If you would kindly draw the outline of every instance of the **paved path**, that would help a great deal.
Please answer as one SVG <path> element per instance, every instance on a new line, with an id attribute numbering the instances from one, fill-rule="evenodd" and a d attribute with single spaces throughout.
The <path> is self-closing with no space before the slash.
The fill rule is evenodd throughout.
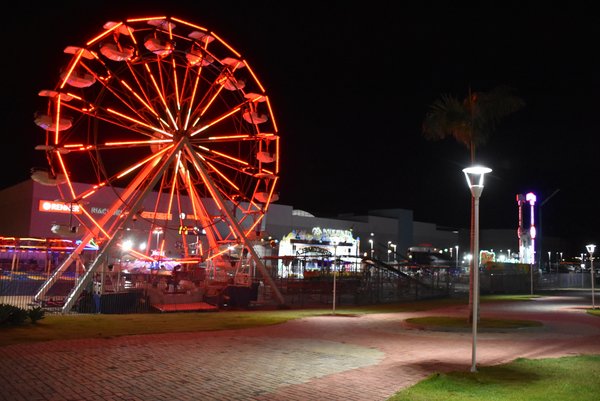
<path id="1" fill-rule="evenodd" d="M 405 318 L 430 315 L 467 315 L 468 309 L 463 306 L 424 312 L 368 315 L 358 317 L 337 315 L 307 318 L 269 327 L 214 332 L 135 336 L 110 339 L 64 341 L 0 347 L 0 401 L 71 400 L 137 400 L 141 401 L 168 400 L 251 400 L 255 401 L 338 400 L 384 401 L 400 389 L 412 385 L 434 372 L 471 369 L 472 332 L 447 332 L 420 330 L 405 324 Z M 579 292 L 566 297 L 552 296 L 527 302 L 483 303 L 480 316 L 540 320 L 544 327 L 478 333 L 477 358 L 479 366 L 504 363 L 519 357 L 536 358 L 583 354 L 600 354 L 600 318 L 585 314 L 585 308 L 591 305 L 589 293 Z"/>

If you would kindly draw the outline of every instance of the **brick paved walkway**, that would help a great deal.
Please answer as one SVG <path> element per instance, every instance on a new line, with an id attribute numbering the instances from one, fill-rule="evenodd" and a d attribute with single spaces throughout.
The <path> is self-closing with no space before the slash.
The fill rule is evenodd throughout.
<path id="1" fill-rule="evenodd" d="M 356 317 L 338 315 L 306 318 L 271 327 L 213 332 L 132 336 L 111 339 L 64 341 L 0 347 L 0 401 L 73 400 L 170 400 L 253 400 L 257 401 L 338 400 L 384 401 L 400 389 L 412 385 L 436 371 L 469 370 L 471 363 L 472 332 L 450 332 L 418 330 L 403 323 L 407 317 L 442 315 L 467 315 L 467 309 L 463 306 L 425 312 L 370 315 Z M 540 320 L 545 324 L 540 328 L 478 332 L 477 359 L 479 366 L 503 363 L 519 357 L 536 358 L 583 354 L 600 354 L 600 318 L 587 315 L 583 309 L 592 304 L 579 293 L 569 297 L 545 297 L 534 301 L 482 304 L 481 316 Z"/>

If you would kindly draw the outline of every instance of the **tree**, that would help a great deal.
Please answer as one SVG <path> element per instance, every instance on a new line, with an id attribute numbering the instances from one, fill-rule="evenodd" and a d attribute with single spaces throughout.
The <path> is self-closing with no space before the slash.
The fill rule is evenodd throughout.
<path id="1" fill-rule="evenodd" d="M 422 128 L 423 134 L 428 140 L 440 140 L 450 136 L 467 147 L 470 153 L 470 158 L 472 165 L 476 164 L 476 156 L 475 151 L 477 147 L 485 143 L 502 119 L 524 107 L 525 103 L 523 99 L 516 95 L 514 89 L 507 86 L 499 86 L 488 92 L 472 92 L 470 88 L 468 94 L 464 100 L 460 100 L 451 95 L 443 94 L 431 104 L 423 122 Z M 469 306 L 470 313 L 469 319 L 472 323 L 473 289 L 474 269 L 472 265 L 470 269 Z M 473 228 L 474 220 L 474 199 L 471 197 L 471 237 L 470 249 L 473 254 L 474 232 Z"/>

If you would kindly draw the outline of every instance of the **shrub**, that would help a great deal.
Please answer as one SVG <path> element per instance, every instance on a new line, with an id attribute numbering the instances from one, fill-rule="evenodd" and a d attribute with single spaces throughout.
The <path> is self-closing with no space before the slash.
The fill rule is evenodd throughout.
<path id="1" fill-rule="evenodd" d="M 29 319 L 30 319 L 32 324 L 36 324 L 37 322 L 45 317 L 45 311 L 46 310 L 39 306 L 37 306 L 27 311 Z"/>
<path id="2" fill-rule="evenodd" d="M 0 325 L 8 324 L 15 325 L 23 324 L 27 320 L 28 316 L 28 311 L 22 308 L 17 307 L 9 304 L 0 304 Z"/>
<path id="3" fill-rule="evenodd" d="M 13 305 L 4 304 L 0 304 L 0 326 L 3 325 L 8 324 L 13 311 L 12 306 Z"/>
<path id="4" fill-rule="evenodd" d="M 37 306 L 32 308 L 28 310 L 8 304 L 0 304 L 0 326 L 9 325 L 20 325 L 25 323 L 28 318 L 32 324 L 34 324 L 45 317 L 45 310 L 41 307 Z"/>

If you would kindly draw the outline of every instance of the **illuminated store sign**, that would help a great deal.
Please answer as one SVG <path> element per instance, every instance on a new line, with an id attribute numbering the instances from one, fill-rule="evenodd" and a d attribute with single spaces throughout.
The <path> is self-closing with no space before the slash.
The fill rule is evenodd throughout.
<path id="1" fill-rule="evenodd" d="M 166 220 L 170 220 L 172 219 L 172 215 L 168 213 L 155 212 L 157 213 L 145 211 L 140 213 L 141 217 L 147 219 Z"/>
<path id="2" fill-rule="evenodd" d="M 39 200 L 39 211 L 43 212 L 83 214 L 81 206 L 75 203 L 68 203 L 46 200 Z M 145 211 L 140 213 L 140 216 L 146 219 L 168 220 L 172 220 L 172 215 L 168 213 L 157 213 Z M 107 213 L 109 209 L 108 208 L 94 207 L 89 208 L 91 214 L 98 214 L 103 215 Z M 121 209 L 117 209 L 114 213 L 115 217 L 121 215 L 122 211 Z"/>
<path id="3" fill-rule="evenodd" d="M 39 211 L 43 212 L 66 213 L 70 213 L 81 214 L 82 212 L 80 205 L 72 203 L 67 203 L 54 201 L 44 200 L 39 200 Z"/>

